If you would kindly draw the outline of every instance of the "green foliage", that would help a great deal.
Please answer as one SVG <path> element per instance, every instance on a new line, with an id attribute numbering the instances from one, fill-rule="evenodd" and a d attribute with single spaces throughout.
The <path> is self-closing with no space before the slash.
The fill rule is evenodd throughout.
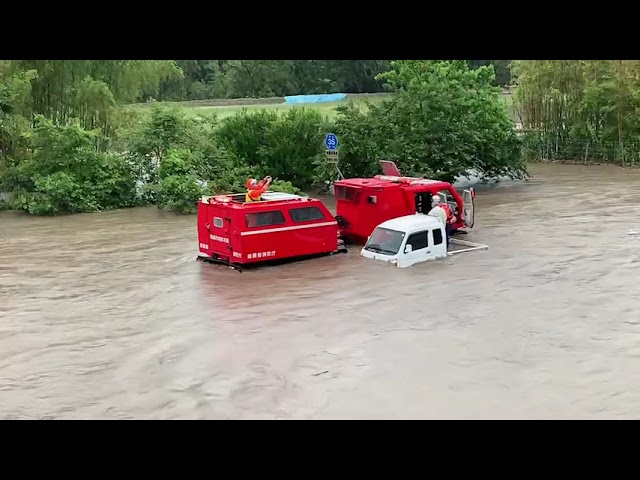
<path id="1" fill-rule="evenodd" d="M 166 158 L 161 162 L 158 174 L 158 182 L 150 187 L 155 190 L 155 195 L 158 207 L 184 214 L 197 212 L 197 201 L 204 191 L 198 180 L 197 170 L 200 162 L 197 155 L 186 149 L 173 149 L 168 151 Z"/>
<path id="2" fill-rule="evenodd" d="M 142 196 L 144 201 L 157 204 L 161 208 L 181 213 L 190 213 L 195 212 L 198 197 L 205 193 L 225 193 L 231 191 L 242 191 L 242 186 L 248 175 L 248 169 L 242 164 L 237 162 L 217 143 L 215 135 L 216 118 L 211 117 L 187 118 L 180 110 L 154 106 L 151 114 L 140 121 L 132 122 L 127 128 L 120 131 L 118 145 L 128 153 L 131 164 L 136 166 L 139 180 L 144 184 Z"/>
<path id="3" fill-rule="evenodd" d="M 489 177 L 505 175 L 526 176 L 520 144 L 494 83 L 499 61 L 470 70 L 465 61 L 379 61 L 373 60 L 331 61 L 287 60 L 268 61 L 212 60 L 178 61 L 0 61 L 0 192 L 10 193 L 10 207 L 44 216 L 68 212 L 90 212 L 147 203 L 178 213 L 194 213 L 199 195 L 244 191 L 246 178 L 275 177 L 271 190 L 300 194 L 300 188 L 335 180 L 335 167 L 325 162 L 323 136 L 333 130 L 340 136 L 340 166 L 346 176 L 368 176 L 379 173 L 379 159 L 393 159 L 407 175 L 426 175 L 449 180 L 471 169 Z M 154 105 L 148 113 L 122 107 L 121 103 L 167 98 L 194 98 L 283 95 L 309 93 L 381 91 L 383 84 L 396 93 L 389 101 L 369 104 L 366 112 L 352 105 L 342 106 L 333 125 L 315 110 L 299 108 L 280 114 L 273 111 L 243 112 L 219 122 L 214 116 L 188 116 L 181 110 Z M 558 126 L 544 130 L 548 133 L 608 139 L 633 134 L 640 126 L 632 114 L 637 108 L 637 86 L 631 75 L 593 63 L 592 75 L 609 79 L 585 82 L 584 95 L 572 107 L 575 118 L 584 118 L 588 129 L 572 128 L 565 133 Z M 554 84 L 551 97 L 557 102 L 564 86 Z M 526 152 L 530 155 L 540 146 L 527 140 Z M 535 98 L 530 87 L 525 97 L 533 106 Z M 525 72 L 522 78 L 545 78 Z"/>
<path id="4" fill-rule="evenodd" d="M 99 151 L 96 147 L 100 140 L 100 134 L 96 131 L 86 131 L 78 125 L 59 126 L 40 116 L 29 140 L 29 155 L 6 162 L 0 178 L 0 190 L 15 193 L 12 206 L 16 209 L 39 215 L 48 215 L 62 213 L 92 212 L 135 205 L 135 176 L 131 165 L 122 157 Z"/>
<path id="5" fill-rule="evenodd" d="M 340 139 L 340 167 L 344 175 L 348 177 L 367 177 L 379 173 L 379 161 L 388 157 L 385 144 L 392 134 L 388 129 L 383 110 L 379 109 L 374 105 L 369 105 L 369 110 L 365 113 L 351 104 L 337 108 L 338 114 L 335 125 L 334 130 Z M 327 165 L 325 161 L 320 161 L 317 166 L 322 180 L 333 180 L 335 168 Z"/>
<path id="6" fill-rule="evenodd" d="M 115 107 L 115 99 L 107 84 L 103 81 L 87 76 L 77 85 L 73 92 L 70 102 L 71 108 L 69 114 L 80 121 L 81 125 L 88 129 L 93 129 L 101 127 L 107 131 L 111 129 L 111 122 Z"/>
<path id="7" fill-rule="evenodd" d="M 495 73 L 495 78 L 492 84 L 500 86 L 505 86 L 511 83 L 511 60 L 468 60 L 467 62 L 470 68 L 474 69 L 483 66 L 492 66 Z"/>
<path id="8" fill-rule="evenodd" d="M 267 175 L 265 162 L 261 155 L 264 142 L 270 133 L 271 127 L 278 119 L 278 113 L 264 110 L 251 113 L 244 110 L 233 116 L 224 119 L 215 134 L 220 144 L 239 160 L 252 168 L 258 169 L 255 175 L 262 176 Z"/>
<path id="9" fill-rule="evenodd" d="M 10 74 L 6 66 L 0 73 L 0 155 L 11 156 L 18 154 L 25 146 L 24 137 L 30 126 L 26 116 L 31 115 L 31 82 L 37 75 L 35 71 L 27 71 Z"/>
<path id="10" fill-rule="evenodd" d="M 396 94 L 388 101 L 370 105 L 367 114 L 350 107 L 340 107 L 335 129 L 341 138 L 341 167 L 347 176 L 368 176 L 378 171 L 377 162 L 382 159 L 394 160 L 405 174 L 426 176 L 451 181 L 472 169 L 487 178 L 505 175 L 518 178 L 526 177 L 526 170 L 520 150 L 520 143 L 515 133 L 513 123 L 499 97 L 499 89 L 492 86 L 493 68 L 484 66 L 471 71 L 465 61 L 391 61 L 391 70 L 381 75 Z"/>
<path id="11" fill-rule="evenodd" d="M 110 120 L 115 102 L 132 102 L 158 94 L 162 83 L 171 79 L 178 79 L 184 77 L 182 71 L 174 61 L 136 60 L 12 60 L 6 70 L 15 74 L 35 72 L 29 75 L 29 87 L 30 97 L 28 104 L 22 105 L 22 110 L 31 109 L 34 113 L 41 114 L 57 123 L 64 124 L 79 120 L 83 128 L 90 129 L 99 127 L 106 131 L 112 126 Z"/>
<path id="12" fill-rule="evenodd" d="M 596 156 L 599 160 L 624 162 L 631 156 L 637 156 L 640 139 L 640 124 L 638 113 L 640 109 L 640 61 L 608 60 L 546 60 L 514 62 L 514 71 L 517 76 L 516 100 L 525 128 L 529 130 L 526 134 L 532 156 L 540 158 L 570 160 Z"/>
<path id="13" fill-rule="evenodd" d="M 136 151 L 152 156 L 158 161 L 162 161 L 167 151 L 171 148 L 184 145 L 188 139 L 189 129 L 188 121 L 183 112 L 176 108 L 171 109 L 158 106 L 154 106 L 148 122 L 144 125 L 139 138 L 139 142 L 134 145 Z"/>
<path id="14" fill-rule="evenodd" d="M 296 187 L 289 181 L 285 181 L 276 179 L 272 183 L 269 190 L 276 192 L 280 192 L 301 195 L 304 193 L 300 189 Z"/>
<path id="15" fill-rule="evenodd" d="M 327 127 L 321 115 L 316 111 L 305 109 L 296 109 L 279 116 L 276 112 L 261 111 L 252 113 L 245 111 L 223 120 L 216 133 L 219 142 L 241 163 L 249 166 L 255 176 L 261 177 L 267 175 L 291 180 L 295 184 L 304 186 L 312 184 L 314 179 L 316 163 L 322 156 L 322 140 L 327 131 Z"/>

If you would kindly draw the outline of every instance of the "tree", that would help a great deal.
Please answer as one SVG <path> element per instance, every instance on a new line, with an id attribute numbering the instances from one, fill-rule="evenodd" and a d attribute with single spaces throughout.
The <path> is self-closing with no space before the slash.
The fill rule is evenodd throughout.
<path id="1" fill-rule="evenodd" d="M 522 117 L 525 128 L 529 130 L 526 136 L 529 154 L 537 158 L 571 160 L 591 156 L 606 161 L 619 160 L 623 165 L 629 156 L 637 155 L 640 138 L 640 123 L 637 119 L 640 108 L 640 61 L 587 60 L 515 61 L 513 68 L 516 77 L 516 103 Z"/>
<path id="2" fill-rule="evenodd" d="M 33 70 L 38 74 L 31 81 L 31 102 L 33 113 L 40 114 L 58 123 L 64 124 L 79 116 L 84 128 L 91 129 L 97 126 L 107 130 L 110 126 L 109 121 L 114 103 L 128 103 L 143 100 L 158 94 L 162 82 L 168 79 L 182 77 L 182 71 L 174 61 L 136 60 L 13 60 L 9 66 L 9 70 L 14 73 Z"/>
<path id="3" fill-rule="evenodd" d="M 100 151 L 96 148 L 100 135 L 99 131 L 86 131 L 76 124 L 65 126 L 55 125 L 52 121 L 37 115 L 35 127 L 30 137 L 28 154 L 5 166 L 0 175 L 0 191 L 14 192 L 12 203 L 15 209 L 27 211 L 32 214 L 49 215 L 64 213 L 91 212 L 136 205 L 135 174 L 131 164 L 123 157 Z"/>
<path id="4" fill-rule="evenodd" d="M 511 84 L 511 60 L 466 60 L 471 69 L 475 69 L 484 66 L 493 66 L 495 74 L 495 79 L 492 83 L 497 86 L 505 86 Z"/>
<path id="5" fill-rule="evenodd" d="M 379 159 L 393 159 L 405 173 L 417 175 L 425 174 L 437 178 L 451 181 L 472 169 L 488 178 L 506 175 L 516 178 L 524 178 L 526 173 L 513 123 L 499 97 L 499 88 L 491 86 L 494 79 L 493 68 L 484 66 L 471 71 L 465 61 L 393 61 L 389 72 L 380 75 L 395 94 L 390 100 L 370 105 L 367 113 L 358 112 L 352 107 L 340 107 L 336 127 L 342 139 L 341 156 L 346 175 L 364 175 L 373 173 Z"/>
<path id="6" fill-rule="evenodd" d="M 250 113 L 245 111 L 223 120 L 216 132 L 216 136 L 221 145 L 240 163 L 249 167 L 253 176 L 263 176 L 267 175 L 284 180 L 289 180 L 300 186 L 307 186 L 313 183 L 316 163 L 322 157 L 322 140 L 327 128 L 321 115 L 316 111 L 302 108 L 289 110 L 286 114 L 280 115 L 276 112 L 262 111 Z"/>
<path id="7" fill-rule="evenodd" d="M 247 178 L 248 172 L 244 165 L 237 162 L 218 142 L 215 135 L 216 119 L 211 117 L 195 118 L 186 117 L 180 109 L 154 106 L 149 116 L 139 123 L 135 122 L 129 127 L 129 131 L 120 132 L 119 147 L 127 152 L 130 163 L 136 166 L 139 181 L 143 184 L 144 200 L 157 204 L 159 208 L 167 209 L 179 213 L 195 213 L 198 197 L 204 193 L 212 194 L 238 190 Z"/>

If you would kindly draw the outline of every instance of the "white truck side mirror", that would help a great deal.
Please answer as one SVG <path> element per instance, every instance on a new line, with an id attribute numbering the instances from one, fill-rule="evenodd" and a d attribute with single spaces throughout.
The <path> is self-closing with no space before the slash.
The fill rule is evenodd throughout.
<path id="1" fill-rule="evenodd" d="M 412 246 L 411 244 L 407 244 L 405 248 L 404 253 L 407 254 L 412 252 Z"/>

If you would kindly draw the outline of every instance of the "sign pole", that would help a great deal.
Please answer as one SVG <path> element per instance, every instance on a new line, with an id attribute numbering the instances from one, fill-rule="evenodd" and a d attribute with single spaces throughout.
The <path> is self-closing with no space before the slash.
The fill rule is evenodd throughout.
<path id="1" fill-rule="evenodd" d="M 344 176 L 341 171 L 338 165 L 339 161 L 338 145 L 339 145 L 338 139 L 336 135 L 332 133 L 328 133 L 325 138 L 325 144 L 326 148 L 325 155 L 327 162 L 331 163 L 335 165 L 336 172 L 339 180 L 344 179 Z"/>

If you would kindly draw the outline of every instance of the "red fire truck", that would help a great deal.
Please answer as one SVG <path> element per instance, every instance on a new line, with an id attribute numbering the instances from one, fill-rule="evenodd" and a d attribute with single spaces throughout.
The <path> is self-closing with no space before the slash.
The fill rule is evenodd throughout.
<path id="1" fill-rule="evenodd" d="M 417 213 L 427 214 L 432 207 L 432 197 L 438 193 L 442 202 L 446 202 L 457 219 L 453 226 L 454 230 L 474 227 L 474 205 L 475 193 L 473 188 L 464 191 L 462 197 L 450 183 L 428 179 L 402 176 L 393 162 L 383 161 L 381 163 L 385 174 L 366 179 L 360 178 L 345 179 L 335 183 L 334 188 L 337 204 L 337 217 L 341 237 L 352 243 L 364 244 L 377 225 L 390 219 Z"/>

